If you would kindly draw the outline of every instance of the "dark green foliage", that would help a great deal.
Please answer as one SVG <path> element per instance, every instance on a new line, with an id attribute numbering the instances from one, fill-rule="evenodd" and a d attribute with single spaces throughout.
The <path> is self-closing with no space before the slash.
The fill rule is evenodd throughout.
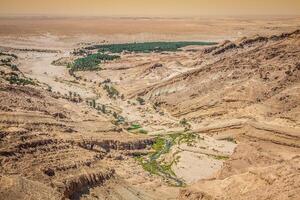
<path id="1" fill-rule="evenodd" d="M 140 105 L 145 105 L 145 100 L 143 98 L 139 97 L 138 96 L 137 101 L 138 101 Z"/>
<path id="2" fill-rule="evenodd" d="M 111 81 L 109 78 L 105 80 L 101 83 L 106 84 L 111 83 Z"/>
<path id="3" fill-rule="evenodd" d="M 96 102 L 94 98 L 92 101 L 92 107 L 95 108 L 96 108 Z"/>
<path id="4" fill-rule="evenodd" d="M 88 47 L 85 49 L 91 50 L 98 49 L 99 52 L 103 52 L 120 53 L 124 51 L 139 53 L 159 52 L 168 51 L 178 51 L 180 47 L 181 48 L 186 46 L 195 45 L 214 45 L 217 43 L 209 42 L 147 42 L 143 43 L 132 43 L 120 44 L 100 45 L 96 45 Z"/>
<path id="5" fill-rule="evenodd" d="M 16 66 L 18 65 L 12 64 L 10 66 L 13 71 L 19 71 L 18 67 Z"/>
<path id="6" fill-rule="evenodd" d="M 69 75 L 75 77 L 74 71 L 71 69 L 67 72 L 69 72 Z"/>
<path id="7" fill-rule="evenodd" d="M 96 99 L 94 99 L 90 100 L 91 101 L 87 100 L 86 103 L 91 107 L 99 111 L 101 111 L 102 110 L 99 104 L 96 103 Z M 78 94 L 74 93 L 73 97 L 77 97 L 75 96 Z"/>
<path id="8" fill-rule="evenodd" d="M 72 71 L 88 71 L 99 70 L 99 68 L 98 66 L 101 62 L 111 60 L 117 59 L 120 57 L 116 55 L 111 55 L 100 53 L 95 53 L 97 54 L 88 55 L 87 57 L 81 58 L 76 59 L 73 64 L 68 65 L 69 69 L 70 67 Z"/>
<path id="9" fill-rule="evenodd" d="M 118 118 L 118 114 L 115 112 L 114 111 L 113 116 L 116 120 Z"/>
<path id="10" fill-rule="evenodd" d="M 184 118 L 180 121 L 180 124 L 184 126 L 188 124 L 187 120 Z"/>
<path id="11" fill-rule="evenodd" d="M 82 56 L 88 54 L 88 52 L 86 50 L 82 49 L 74 49 L 74 51 L 72 53 L 73 55 L 78 56 Z"/>
<path id="12" fill-rule="evenodd" d="M 178 140 L 178 144 L 185 143 L 189 146 L 193 146 L 192 145 L 196 140 L 197 139 L 202 139 L 199 136 L 192 132 L 186 132 L 188 133 L 182 134 L 180 135 Z"/>
<path id="13" fill-rule="evenodd" d="M 187 131 L 191 128 L 191 124 L 187 123 L 189 122 L 184 118 L 180 121 L 180 123 L 184 128 L 185 126 L 185 131 Z"/>
<path id="14" fill-rule="evenodd" d="M 104 105 L 102 105 L 101 109 L 102 113 L 106 114 L 106 106 Z"/>
<path id="15" fill-rule="evenodd" d="M 17 66 L 18 65 L 13 64 L 12 61 L 13 61 L 13 57 L 6 57 L 8 58 L 0 59 L 0 65 L 4 65 L 8 66 L 14 71 L 19 71 L 19 70 Z M 6 54 L 9 55 L 11 54 Z"/>
<path id="16" fill-rule="evenodd" d="M 125 118 L 124 117 L 120 115 L 115 112 L 113 112 L 113 116 L 115 119 L 114 124 L 117 125 L 124 124 L 125 122 Z"/>
<path id="17" fill-rule="evenodd" d="M 154 109 L 158 109 L 161 105 L 161 103 L 159 102 L 155 102 L 153 106 Z"/>
<path id="18" fill-rule="evenodd" d="M 68 63 L 67 65 L 68 66 L 66 67 L 71 69 L 72 67 L 72 63 Z M 53 65 L 53 64 L 52 63 L 52 65 Z"/>
<path id="19" fill-rule="evenodd" d="M 148 134 L 148 131 L 144 130 L 145 129 L 141 129 L 140 128 L 139 133 L 144 134 Z"/>
<path id="20" fill-rule="evenodd" d="M 26 79 L 20 78 L 17 76 L 12 76 L 8 78 L 6 78 L 7 82 L 8 80 L 10 84 L 25 85 L 35 85 L 35 84 L 32 79 Z"/>
<path id="21" fill-rule="evenodd" d="M 124 124 L 125 122 L 125 118 L 122 116 L 118 115 L 116 119 L 115 124 L 119 125 L 120 124 Z"/>
<path id="22" fill-rule="evenodd" d="M 234 138 L 230 137 L 227 137 L 221 140 L 225 140 L 229 142 L 236 143 L 237 143 Z"/>
<path id="23" fill-rule="evenodd" d="M 119 91 L 112 86 L 108 85 L 104 85 L 103 89 L 107 91 L 109 97 L 111 98 L 115 98 L 119 96 Z"/>
<path id="24" fill-rule="evenodd" d="M 5 59 L 1 59 L 0 61 L 5 64 L 10 64 L 12 60 L 12 59 L 13 58 L 9 57 Z"/>
<path id="25" fill-rule="evenodd" d="M 142 126 L 138 124 L 131 124 L 131 126 L 126 129 L 129 131 L 129 132 L 137 134 L 137 133 L 142 134 L 148 134 L 148 131 L 142 128 Z"/>

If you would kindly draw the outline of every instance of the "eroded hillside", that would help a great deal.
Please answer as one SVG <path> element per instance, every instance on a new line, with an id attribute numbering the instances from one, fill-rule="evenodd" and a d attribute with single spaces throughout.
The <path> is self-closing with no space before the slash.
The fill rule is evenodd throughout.
<path id="1" fill-rule="evenodd" d="M 225 41 L 217 45 L 205 46 L 194 45 L 162 50 L 155 46 L 149 53 L 147 50 L 131 52 L 127 49 L 117 52 L 99 53 L 95 46 L 79 46 L 74 50 L 57 49 L 5 48 L 1 51 L 0 76 L 0 198 L 9 199 L 194 199 L 299 199 L 300 177 L 299 167 L 300 139 L 300 30 L 294 32 L 271 36 L 260 36 L 240 39 L 236 41 Z M 135 43 L 129 48 L 137 48 Z"/>

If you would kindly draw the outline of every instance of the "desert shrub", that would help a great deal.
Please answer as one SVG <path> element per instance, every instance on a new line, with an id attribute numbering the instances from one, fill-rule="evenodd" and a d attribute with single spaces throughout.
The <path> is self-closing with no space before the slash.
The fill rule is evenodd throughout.
<path id="1" fill-rule="evenodd" d="M 18 67 L 16 66 L 18 65 L 12 64 L 10 66 L 13 71 L 19 71 Z"/>
<path id="2" fill-rule="evenodd" d="M 181 120 L 180 119 L 180 124 L 184 126 L 188 124 L 187 120 L 184 118 Z"/>
<path id="3" fill-rule="evenodd" d="M 82 49 L 74 49 L 72 53 L 72 54 L 76 56 L 80 56 L 88 54 L 88 52 L 86 50 Z"/>
<path id="4" fill-rule="evenodd" d="M 108 85 L 104 85 L 103 89 L 107 91 L 105 92 L 107 92 L 109 97 L 111 98 L 115 98 L 119 96 L 119 91 L 112 86 Z"/>
<path id="5" fill-rule="evenodd" d="M 185 127 L 185 131 L 187 131 L 191 128 L 191 124 L 189 123 L 188 122 L 184 117 L 179 123 L 184 127 Z"/>
<path id="6" fill-rule="evenodd" d="M 47 90 L 47 91 L 52 92 L 52 87 L 48 85 Z"/>
<path id="7" fill-rule="evenodd" d="M 14 54 L 7 53 L 3 52 L 0 52 L 0 55 L 6 56 L 10 56 L 16 59 L 18 58 L 18 56 Z"/>
<path id="8" fill-rule="evenodd" d="M 153 106 L 154 109 L 156 109 L 160 107 L 161 105 L 161 103 L 159 102 L 155 102 Z"/>
<path id="9" fill-rule="evenodd" d="M 102 105 L 101 109 L 102 113 L 106 114 L 106 106 L 104 105 Z"/>
<path id="10" fill-rule="evenodd" d="M 125 122 L 125 118 L 124 117 L 120 115 L 115 112 L 113 112 L 113 116 L 115 119 L 115 121 L 113 123 L 116 125 L 124 124 Z"/>
<path id="11" fill-rule="evenodd" d="M 3 59 L 0 60 L 3 64 L 7 64 L 6 65 L 11 63 L 12 62 L 12 58 L 10 57 Z"/>
<path id="12" fill-rule="evenodd" d="M 141 129 L 140 128 L 139 133 L 143 134 L 147 134 L 149 132 L 143 129 Z"/>
<path id="13" fill-rule="evenodd" d="M 106 84 L 111 83 L 111 79 L 110 80 L 109 78 L 105 80 L 101 83 Z"/>
<path id="14" fill-rule="evenodd" d="M 221 140 L 225 140 L 229 142 L 236 143 L 237 143 L 235 139 L 232 137 L 227 137 Z"/>
<path id="15" fill-rule="evenodd" d="M 24 78 L 20 78 L 17 76 L 11 76 L 8 78 L 6 78 L 7 82 L 8 80 L 10 84 L 25 85 L 35 85 L 35 84 L 32 79 L 28 78 L 30 79 Z"/>
<path id="16" fill-rule="evenodd" d="M 116 120 L 118 118 L 118 114 L 115 112 L 114 111 L 113 116 Z"/>
<path id="17" fill-rule="evenodd" d="M 141 125 L 137 124 L 133 124 L 128 128 L 127 129 L 128 131 L 133 130 L 140 129 L 141 127 Z"/>
<path id="18" fill-rule="evenodd" d="M 199 135 L 196 134 L 192 132 L 188 132 L 180 135 L 178 140 L 178 144 L 185 143 L 189 146 L 190 146 L 197 140 L 195 139 L 200 139 Z"/>
<path id="19" fill-rule="evenodd" d="M 225 156 L 217 155 L 212 157 L 216 158 L 214 159 L 221 160 L 225 160 L 229 159 L 229 156 Z"/>
<path id="20" fill-rule="evenodd" d="M 95 108 L 96 108 L 96 102 L 94 98 L 92 101 L 92 107 Z"/>
<path id="21" fill-rule="evenodd" d="M 145 100 L 143 98 L 139 97 L 138 96 L 137 101 L 138 101 L 140 105 L 145 105 Z"/>

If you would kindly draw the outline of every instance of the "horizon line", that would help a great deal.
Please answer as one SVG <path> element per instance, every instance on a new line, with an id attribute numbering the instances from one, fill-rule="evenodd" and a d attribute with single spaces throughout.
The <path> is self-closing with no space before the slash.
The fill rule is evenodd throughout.
<path id="1" fill-rule="evenodd" d="M 44 18 L 141 18 L 162 19 L 167 18 L 165 19 L 172 18 L 191 18 L 212 17 L 241 17 L 300 17 L 300 14 L 235 14 L 219 14 L 215 15 L 211 14 L 195 15 L 171 15 L 167 16 L 147 15 L 96 15 L 70 15 L 50 14 L 0 14 L 0 18 L 15 18 L 26 17 L 31 18 L 29 17 Z"/>

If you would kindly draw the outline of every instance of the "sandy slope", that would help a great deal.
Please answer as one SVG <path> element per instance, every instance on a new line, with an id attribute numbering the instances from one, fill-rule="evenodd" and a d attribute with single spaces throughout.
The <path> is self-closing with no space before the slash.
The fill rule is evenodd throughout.
<path id="1" fill-rule="evenodd" d="M 196 126 L 199 132 L 206 133 L 217 138 L 233 137 L 237 139 L 238 146 L 233 155 L 225 164 L 218 175 L 211 179 L 201 181 L 182 191 L 180 197 L 182 199 L 299 199 L 299 172 L 297 168 L 300 143 L 299 114 L 299 58 L 300 30 L 279 36 L 244 39 L 235 43 L 227 42 L 216 47 L 204 51 L 203 58 L 212 55 L 220 58 L 216 62 L 177 76 L 169 80 L 153 86 L 140 92 L 151 100 L 164 102 L 166 109 L 175 116 L 187 118 L 197 123 Z"/>

